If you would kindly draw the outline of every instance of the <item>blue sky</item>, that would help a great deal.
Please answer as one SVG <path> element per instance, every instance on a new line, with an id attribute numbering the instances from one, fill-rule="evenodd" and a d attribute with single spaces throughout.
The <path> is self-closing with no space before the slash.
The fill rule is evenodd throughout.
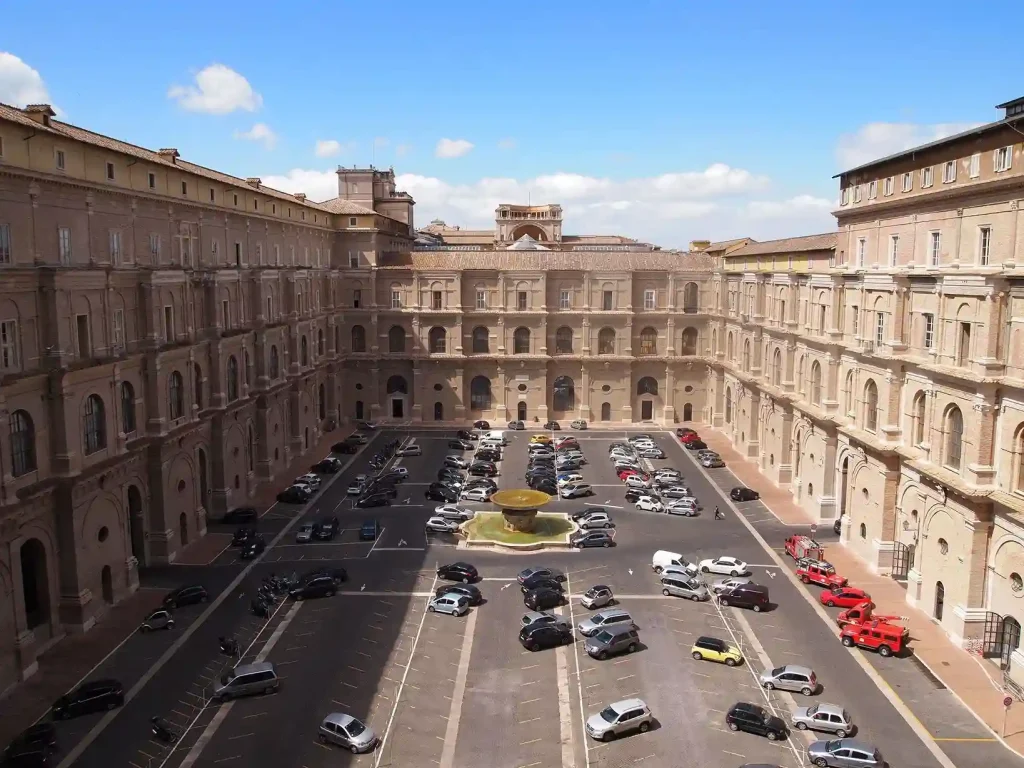
<path id="1" fill-rule="evenodd" d="M 995 104 L 1024 94 L 1019 47 L 992 43 L 991 19 L 1015 17 L 1013 4 L 992 0 L 982 18 L 948 2 L 857 3 L 699 3 L 679 2 L 435 3 L 97 2 L 88 4 L 6 1 L 0 42 L 0 101 L 48 98 L 71 122 L 151 148 L 174 146 L 189 160 L 321 198 L 331 196 L 336 163 L 394 165 L 404 186 L 416 197 L 419 224 L 437 216 L 464 226 L 486 226 L 496 202 L 562 202 L 569 232 L 616 232 L 676 247 L 698 237 L 777 237 L 829 230 L 836 189 L 831 177 L 842 165 L 899 149 L 970 124 L 996 119 Z M 318 153 L 317 142 L 337 142 L 337 154 Z M 213 64 L 223 77 L 196 81 Z M 448 138 L 448 156 L 438 148 Z"/>

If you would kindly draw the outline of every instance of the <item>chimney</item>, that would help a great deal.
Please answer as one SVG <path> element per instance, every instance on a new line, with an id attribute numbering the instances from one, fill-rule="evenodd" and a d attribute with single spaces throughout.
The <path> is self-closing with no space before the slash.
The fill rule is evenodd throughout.
<path id="1" fill-rule="evenodd" d="M 50 126 L 50 119 L 56 115 L 50 104 L 32 104 L 25 107 L 22 111 L 31 119 L 41 125 L 48 127 Z"/>
<path id="2" fill-rule="evenodd" d="M 307 197 L 305 193 L 295 193 L 294 196 L 298 201 L 303 202 L 305 201 Z"/>
<path id="3" fill-rule="evenodd" d="M 157 151 L 159 156 L 173 164 L 176 163 L 176 159 L 181 156 L 176 148 L 162 148 Z"/>
<path id="4" fill-rule="evenodd" d="M 261 183 L 261 179 L 256 177 L 250 177 L 246 179 L 246 183 L 255 188 L 259 190 Z"/>

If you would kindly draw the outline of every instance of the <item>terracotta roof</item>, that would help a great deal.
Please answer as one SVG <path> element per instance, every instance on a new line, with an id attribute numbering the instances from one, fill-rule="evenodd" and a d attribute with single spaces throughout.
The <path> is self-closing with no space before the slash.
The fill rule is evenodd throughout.
<path id="1" fill-rule="evenodd" d="M 828 233 L 761 242 L 753 242 L 727 255 L 731 257 L 754 255 L 831 250 L 836 247 L 837 239 L 837 233 Z"/>
<path id="2" fill-rule="evenodd" d="M 338 197 L 317 203 L 334 214 L 360 215 L 378 215 L 374 210 L 350 201 Z"/>
<path id="3" fill-rule="evenodd" d="M 738 238 L 725 241 L 713 242 L 704 250 L 713 251 L 726 250 L 735 245 L 741 243 L 756 243 L 757 241 L 750 238 Z"/>
<path id="4" fill-rule="evenodd" d="M 710 271 L 713 267 L 713 259 L 705 254 L 681 252 L 674 253 L 662 251 L 651 252 L 523 251 L 448 251 L 439 250 L 394 254 L 383 259 L 380 266 L 384 269 L 448 270 L 588 271 L 618 272 L 629 271 Z"/>
<path id="5" fill-rule="evenodd" d="M 237 188 L 244 188 L 250 186 L 244 178 L 236 177 L 179 159 L 174 161 L 170 155 L 164 154 L 115 139 L 66 123 L 51 119 L 48 126 L 34 120 L 17 108 L 0 103 L 0 118 L 19 124 L 37 131 L 49 133 L 134 157 L 154 164 L 177 169 Z M 329 213 L 331 211 L 322 205 L 307 200 L 301 201 L 292 194 L 260 185 L 259 191 L 267 197 L 290 202 L 296 205 Z"/>

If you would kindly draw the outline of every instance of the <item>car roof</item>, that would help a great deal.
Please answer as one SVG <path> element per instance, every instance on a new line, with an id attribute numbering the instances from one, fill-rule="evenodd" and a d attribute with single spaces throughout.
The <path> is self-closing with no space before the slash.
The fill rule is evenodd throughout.
<path id="1" fill-rule="evenodd" d="M 791 673 L 802 674 L 809 677 L 813 675 L 813 670 L 805 666 L 788 664 L 782 666 L 781 669 L 783 673 Z"/>
<path id="2" fill-rule="evenodd" d="M 77 690 L 83 691 L 103 689 L 113 687 L 121 687 L 121 683 L 113 678 L 109 679 L 100 679 L 91 681 L 84 683 L 77 688 Z"/>
<path id="3" fill-rule="evenodd" d="M 324 723 L 330 723 L 334 725 L 344 727 L 355 720 L 352 716 L 342 713 L 335 712 L 327 715 L 324 719 Z"/>
<path id="4" fill-rule="evenodd" d="M 816 709 L 817 712 L 842 715 L 844 711 L 843 707 L 834 704 L 826 703 L 818 703 L 820 704 L 813 705 Z"/>
<path id="5" fill-rule="evenodd" d="M 254 663 L 240 664 L 233 669 L 236 675 L 255 673 L 274 670 L 273 664 L 269 662 L 252 662 Z"/>
<path id="6" fill-rule="evenodd" d="M 474 566 L 464 561 L 457 561 L 449 565 L 453 567 L 475 570 Z"/>
<path id="7" fill-rule="evenodd" d="M 614 702 L 608 706 L 620 713 L 630 710 L 640 708 L 648 708 L 644 701 L 638 698 L 630 698 Z"/>
<path id="8" fill-rule="evenodd" d="M 732 710 L 745 711 L 761 714 L 765 714 L 767 711 L 760 705 L 747 702 L 738 702 L 731 707 Z"/>
<path id="9" fill-rule="evenodd" d="M 836 739 L 837 748 L 849 748 L 870 753 L 873 754 L 876 750 L 875 746 L 863 740 L 852 738 Z"/>
<path id="10" fill-rule="evenodd" d="M 625 609 L 621 608 L 606 608 L 593 615 L 594 617 L 599 616 L 603 616 L 607 617 L 609 616 L 624 615 L 628 616 L 629 612 Z"/>
<path id="11" fill-rule="evenodd" d="M 698 643 L 707 643 L 720 644 L 726 646 L 730 645 L 727 641 L 717 638 L 710 636 L 699 636 L 696 641 Z"/>

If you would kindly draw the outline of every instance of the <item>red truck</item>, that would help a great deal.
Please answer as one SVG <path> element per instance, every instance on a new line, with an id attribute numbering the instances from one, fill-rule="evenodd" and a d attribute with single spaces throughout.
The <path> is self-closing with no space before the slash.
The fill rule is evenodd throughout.
<path id="1" fill-rule="evenodd" d="M 876 618 L 875 620 L 859 623 L 851 623 L 843 628 L 840 637 L 842 644 L 847 647 L 859 647 L 877 651 L 882 656 L 887 657 L 901 653 L 909 640 L 909 630 L 900 625 Z"/>
<path id="2" fill-rule="evenodd" d="M 807 536 L 801 535 L 793 535 L 785 539 L 785 550 L 788 555 L 795 560 L 799 560 L 804 558 L 816 560 L 823 560 L 823 548 L 813 539 Z"/>
<path id="3" fill-rule="evenodd" d="M 849 582 L 846 578 L 838 575 L 834 567 L 829 562 L 807 558 L 798 559 L 796 574 L 805 585 L 813 583 L 829 589 L 844 587 Z"/>
<path id="4" fill-rule="evenodd" d="M 844 627 L 848 625 L 857 625 L 866 623 L 876 620 L 884 622 L 894 622 L 902 619 L 902 617 L 894 615 L 876 615 L 873 612 L 876 607 L 873 602 L 867 601 L 846 610 L 840 612 L 836 618 L 837 623 L 840 627 Z"/>

